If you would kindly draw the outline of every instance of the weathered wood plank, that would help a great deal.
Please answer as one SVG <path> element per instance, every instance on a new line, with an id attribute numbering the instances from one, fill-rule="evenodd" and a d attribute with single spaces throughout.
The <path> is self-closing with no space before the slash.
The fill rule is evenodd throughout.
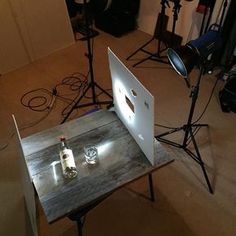
<path id="1" fill-rule="evenodd" d="M 116 115 L 112 112 L 108 112 L 101 110 L 90 114 L 89 114 L 78 119 L 75 119 L 65 123 L 32 135 L 22 139 L 22 143 L 24 147 L 24 155 L 27 156 L 33 153 L 37 152 L 53 145 L 57 144 L 61 135 L 65 136 L 69 139 L 75 137 L 79 135 L 87 132 L 100 126 L 102 126 L 117 119 Z"/>

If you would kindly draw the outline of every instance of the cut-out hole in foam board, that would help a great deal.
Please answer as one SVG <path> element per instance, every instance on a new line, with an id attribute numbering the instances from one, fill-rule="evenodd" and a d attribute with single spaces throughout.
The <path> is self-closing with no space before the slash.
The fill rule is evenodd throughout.
<path id="1" fill-rule="evenodd" d="M 137 97 L 137 93 L 134 91 L 136 90 L 130 89 L 131 93 L 134 97 Z"/>
<path id="2" fill-rule="evenodd" d="M 125 94 L 125 99 L 127 104 L 133 113 L 135 113 L 134 105 L 133 104 L 127 96 Z"/>

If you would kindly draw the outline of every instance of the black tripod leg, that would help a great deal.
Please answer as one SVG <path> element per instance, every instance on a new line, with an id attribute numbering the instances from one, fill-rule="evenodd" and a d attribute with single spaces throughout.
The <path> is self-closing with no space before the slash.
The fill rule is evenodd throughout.
<path id="1" fill-rule="evenodd" d="M 105 90 L 101 87 L 95 82 L 96 83 L 94 83 L 97 88 L 99 89 L 109 97 L 112 99 L 114 98 Z"/>
<path id="2" fill-rule="evenodd" d="M 152 174 L 148 174 L 149 184 L 150 198 L 150 199 L 153 203 L 155 200 L 155 196 L 153 187 L 153 183 Z"/>
<path id="3" fill-rule="evenodd" d="M 150 57 L 145 58 L 134 64 L 133 63 L 133 67 L 134 67 L 150 59 L 152 56 L 148 56 Z"/>
<path id="4" fill-rule="evenodd" d="M 199 160 L 198 164 L 199 163 L 202 169 L 206 182 L 208 186 L 209 191 L 212 195 L 213 193 L 213 192 L 208 176 L 206 171 L 205 168 L 204 162 L 202 160 L 198 147 L 196 141 L 192 132 L 192 130 L 190 130 L 190 132 L 191 138 L 194 146 L 194 150 L 195 148 L 197 159 Z"/>
<path id="5" fill-rule="evenodd" d="M 90 84 L 79 98 L 77 102 L 75 103 L 67 114 L 62 121 L 61 124 L 63 124 L 68 118 L 74 110 L 76 108 L 77 108 L 79 103 L 83 98 L 89 89 L 90 88 Z"/>
<path id="6" fill-rule="evenodd" d="M 151 39 L 136 50 L 129 56 L 125 59 L 128 60 L 141 50 L 145 47 L 152 41 L 154 40 L 154 37 Z"/>
<path id="7" fill-rule="evenodd" d="M 202 127 L 209 127 L 209 125 L 207 124 L 192 124 L 193 130 L 192 134 L 193 134 L 194 137 Z M 186 144 L 187 147 L 188 145 L 191 141 L 191 135 L 188 139 L 187 137 Z"/>
<path id="8" fill-rule="evenodd" d="M 192 124 L 193 127 L 209 127 L 209 125 L 207 124 Z"/>
<path id="9" fill-rule="evenodd" d="M 175 128 L 174 128 L 168 131 L 163 133 L 156 136 L 154 137 L 160 142 L 162 142 L 170 145 L 175 147 L 182 148 L 183 146 L 181 144 L 171 141 L 167 139 L 161 137 L 164 137 L 168 135 L 172 134 L 179 131 L 184 130 L 184 126 L 181 127 Z"/>
<path id="10" fill-rule="evenodd" d="M 164 64 L 168 64 L 170 63 L 161 59 L 163 58 L 159 56 L 159 53 L 153 54 L 146 51 L 145 52 L 151 55 L 147 57 L 134 64 L 133 63 L 133 67 L 134 67 L 148 60 L 151 60 L 159 62 Z"/>
<path id="11" fill-rule="evenodd" d="M 184 129 L 184 126 L 180 127 L 174 128 L 169 131 L 163 133 L 156 136 L 154 137 L 158 139 L 158 138 L 171 134 L 179 131 Z"/>

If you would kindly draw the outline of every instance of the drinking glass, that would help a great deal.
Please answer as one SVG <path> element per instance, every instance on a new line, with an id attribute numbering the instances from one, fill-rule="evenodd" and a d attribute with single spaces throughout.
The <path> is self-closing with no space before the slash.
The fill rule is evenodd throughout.
<path id="1" fill-rule="evenodd" d="M 88 144 L 90 145 L 86 145 L 84 148 L 84 151 L 85 159 L 88 164 L 96 164 L 98 160 L 98 151 L 95 145 Z"/>

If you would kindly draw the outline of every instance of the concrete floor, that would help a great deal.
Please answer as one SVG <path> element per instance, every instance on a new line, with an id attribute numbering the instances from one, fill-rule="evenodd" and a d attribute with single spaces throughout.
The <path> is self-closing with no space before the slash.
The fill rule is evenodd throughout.
<path id="1" fill-rule="evenodd" d="M 224 235 L 231 236 L 236 235 L 236 171 L 236 149 L 235 144 L 236 138 L 235 113 L 222 113 L 218 99 L 218 92 L 224 84 L 221 80 L 217 86 L 209 106 L 201 121 L 209 124 L 209 129 L 203 127 L 196 136 L 214 191 L 214 196 L 209 193 L 199 165 L 181 151 L 167 147 L 168 151 L 175 157 L 175 161 L 169 165 L 153 173 L 156 198 L 154 204 L 141 196 L 148 194 L 147 178 L 143 178 L 119 190 L 88 214 L 84 228 L 84 235 L 114 235 L 133 235 L 137 236 L 160 235 L 166 236 L 179 235 L 205 235 L 209 236 Z M 20 236 L 31 235 L 29 222 L 24 205 L 23 195 L 20 180 L 19 156 L 15 140 L 13 123 L 10 115 L 15 113 L 23 137 L 56 125 L 60 123 L 62 119 L 61 112 L 67 104 L 58 99 L 53 109 L 47 117 L 35 125 L 45 114 L 45 112 L 33 112 L 19 103 L 23 94 L 33 89 L 44 88 L 50 90 L 65 77 L 77 72 L 86 74 L 88 70 L 88 64 L 85 56 L 86 48 L 86 43 L 78 40 L 77 43 L 24 67 L 0 77 L 0 96 L 1 106 L 0 115 L 1 121 L 0 126 L 1 130 L 0 143 L 1 148 L 8 143 L 7 147 L 0 152 L 0 236 Z M 116 38 L 104 33 L 95 38 L 94 45 L 94 67 L 95 79 L 102 87 L 107 89 L 111 88 L 111 83 L 107 58 L 107 45 L 113 50 L 155 97 L 155 122 L 175 127 L 184 124 L 187 117 L 190 103 L 189 92 L 184 82 L 169 66 L 148 60 L 136 68 L 132 68 L 132 64 L 147 55 L 140 52 L 130 62 L 124 59 L 151 37 L 139 31 L 136 31 L 120 38 Z M 41 236 L 64 235 L 76 235 L 76 228 L 74 223 L 67 219 L 63 219 L 50 225 L 46 221 L 42 209 L 39 209 L 39 231 Z M 216 79 L 214 75 L 204 75 L 195 114 L 196 119 L 201 112 L 207 101 Z M 83 109 L 72 114 L 71 118 L 75 118 L 87 109 Z M 190 76 L 192 83 L 197 75 L 197 71 L 193 71 Z M 156 127 L 155 134 L 162 133 L 163 129 Z M 181 136 L 176 135 L 174 139 L 181 140 Z M 61 89 L 60 94 L 69 92 Z M 155 48 L 155 43 L 149 47 Z M 76 96 L 76 91 L 71 97 Z"/>

